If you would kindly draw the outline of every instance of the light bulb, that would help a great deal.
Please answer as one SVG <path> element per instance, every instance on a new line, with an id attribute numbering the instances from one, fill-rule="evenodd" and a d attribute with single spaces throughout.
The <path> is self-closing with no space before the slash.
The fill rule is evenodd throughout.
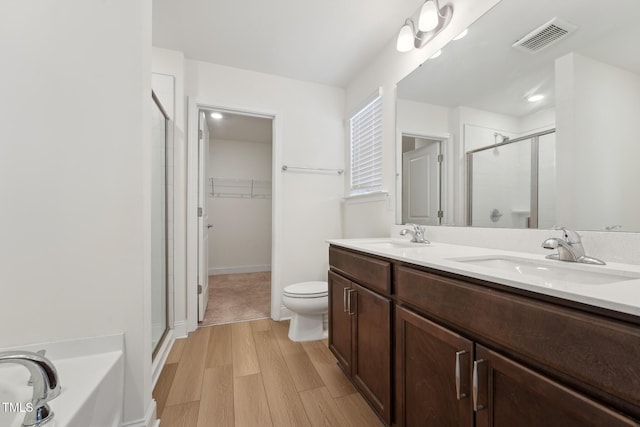
<path id="1" fill-rule="evenodd" d="M 421 9 L 418 25 L 420 31 L 425 32 L 430 31 L 436 28 L 439 22 L 438 11 L 435 2 L 432 0 L 427 0 L 423 5 Z"/>
<path id="2" fill-rule="evenodd" d="M 407 52 L 411 50 L 414 46 L 414 34 L 412 28 L 408 22 L 402 26 L 398 35 L 397 42 L 397 50 L 400 52 Z"/>
<path id="3" fill-rule="evenodd" d="M 213 112 L 210 114 L 211 118 L 216 119 L 222 119 L 223 117 L 223 115 L 221 113 L 217 112 Z"/>
<path id="4" fill-rule="evenodd" d="M 529 97 L 528 96 L 528 101 L 531 102 L 536 102 L 542 100 L 544 97 L 544 95 L 540 94 L 536 94 Z"/>
<path id="5" fill-rule="evenodd" d="M 452 39 L 454 40 L 459 40 L 465 37 L 468 33 L 468 29 L 466 29 L 457 36 Z"/>
<path id="6" fill-rule="evenodd" d="M 434 59 L 438 57 L 442 54 L 442 50 L 439 50 L 433 54 L 429 59 Z"/>

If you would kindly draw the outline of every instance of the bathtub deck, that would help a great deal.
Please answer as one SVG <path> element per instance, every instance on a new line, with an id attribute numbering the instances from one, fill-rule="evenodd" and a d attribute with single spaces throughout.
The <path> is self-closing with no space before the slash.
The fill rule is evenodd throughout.
<path id="1" fill-rule="evenodd" d="M 306 343 L 293 343 L 287 339 L 288 323 L 265 319 L 255 321 L 200 328 L 186 339 L 176 341 L 154 391 L 153 395 L 158 405 L 158 414 L 162 426 L 172 427 L 239 426 L 255 427 L 260 426 L 383 426 L 377 417 L 336 365 L 336 360 L 327 347 L 326 340 Z"/>

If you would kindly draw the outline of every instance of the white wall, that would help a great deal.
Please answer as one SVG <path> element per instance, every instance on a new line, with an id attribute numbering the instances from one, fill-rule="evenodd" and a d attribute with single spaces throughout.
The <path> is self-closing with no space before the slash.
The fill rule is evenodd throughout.
<path id="1" fill-rule="evenodd" d="M 162 102 L 171 115 L 170 132 L 172 136 L 173 152 L 173 178 L 169 185 L 173 187 L 173 246 L 174 250 L 172 263 L 174 286 L 174 319 L 175 333 L 177 337 L 186 337 L 186 320 L 187 316 L 186 301 L 186 175 L 187 164 L 186 143 L 186 101 L 184 91 L 184 73 L 185 61 L 183 53 L 154 47 L 152 53 L 152 72 L 174 77 L 174 92 L 170 96 L 159 93 Z"/>
<path id="2" fill-rule="evenodd" d="M 449 108 L 403 99 L 398 99 L 396 105 L 396 125 L 398 130 L 402 133 L 406 133 L 418 135 L 437 136 L 445 135 L 449 133 Z"/>
<path id="3" fill-rule="evenodd" d="M 640 75 L 576 54 L 570 54 L 556 60 L 556 100 L 558 118 L 557 145 L 558 182 L 557 201 L 559 222 L 580 229 L 601 229 L 610 225 L 622 225 L 624 230 L 640 230 L 640 218 L 637 214 L 640 209 L 640 199 L 636 196 L 640 173 L 637 162 L 640 157 L 640 121 Z"/>
<path id="4" fill-rule="evenodd" d="M 295 282 L 311 280 L 325 280 L 328 267 L 328 253 L 325 239 L 342 236 L 340 209 L 340 199 L 343 193 L 343 177 L 338 175 L 288 172 L 281 172 L 282 165 L 324 168 L 342 168 L 344 148 L 344 90 L 336 88 L 202 62 L 186 60 L 186 94 L 208 104 L 243 110 L 269 111 L 276 115 L 275 124 L 276 128 L 273 177 L 274 187 L 275 223 L 281 224 L 280 233 L 273 234 L 274 261 L 272 265 L 272 284 L 276 298 L 272 298 L 272 311 L 278 319 L 281 307 L 280 295 L 285 286 Z"/>
<path id="5" fill-rule="evenodd" d="M 149 198 L 151 110 L 151 1 L 112 1 L 32 0 L 27 2 L 13 1 L 0 16 L 0 50 L 3 56 L 0 84 L 0 116 L 2 120 L 2 141 L 0 145 L 0 234 L 2 242 L 0 246 L 0 322 L 4 326 L 0 341 L 1 347 L 111 334 L 124 332 L 126 351 L 124 410 L 124 424 L 143 420 L 151 402 L 150 293 L 149 252 L 150 215 Z"/>
<path id="6" fill-rule="evenodd" d="M 383 99 L 383 188 L 389 191 L 391 201 L 384 199 L 370 203 L 363 209 L 364 204 L 344 204 L 344 225 L 345 236 L 383 235 L 383 230 L 395 222 L 396 155 L 395 88 L 397 83 L 487 11 L 501 0 L 452 0 L 447 2 L 453 6 L 455 13 L 448 27 L 422 49 L 404 53 L 397 52 L 395 35 L 373 61 L 360 71 L 347 87 L 346 91 L 347 103 L 347 111 L 351 111 L 378 87 L 382 87 Z M 345 151 L 345 159 L 349 158 L 348 151 Z M 365 227 L 360 220 L 367 220 Z M 347 191 L 348 178 L 344 184 Z"/>
<path id="7" fill-rule="evenodd" d="M 209 274 L 227 274 L 237 272 L 269 271 L 271 267 L 271 245 L 272 201 L 271 197 L 235 197 L 231 196 L 213 197 L 208 186 L 208 215 L 212 227 L 209 234 Z M 208 177 L 238 180 L 256 180 L 271 183 L 272 167 L 272 144 L 263 142 L 238 141 L 214 139 L 210 139 L 208 170 Z M 234 192 L 238 194 L 247 195 L 252 191 L 250 187 L 236 188 L 223 186 L 217 189 L 224 193 Z M 256 189 L 255 194 L 271 194 L 271 189 Z"/>

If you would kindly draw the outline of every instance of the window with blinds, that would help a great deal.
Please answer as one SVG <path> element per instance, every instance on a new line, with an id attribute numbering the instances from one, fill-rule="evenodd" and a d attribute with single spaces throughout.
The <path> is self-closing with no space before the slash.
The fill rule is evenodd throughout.
<path id="1" fill-rule="evenodd" d="M 376 93 L 375 97 L 349 119 L 350 131 L 351 159 L 351 195 L 377 191 L 382 188 L 382 96 Z"/>

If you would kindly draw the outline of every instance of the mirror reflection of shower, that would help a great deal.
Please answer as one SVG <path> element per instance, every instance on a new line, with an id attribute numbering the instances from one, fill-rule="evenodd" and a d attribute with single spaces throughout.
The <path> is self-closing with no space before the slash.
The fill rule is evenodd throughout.
<path id="1" fill-rule="evenodd" d="M 556 192 L 555 187 L 556 176 L 555 165 L 555 129 L 526 131 L 519 133 L 470 125 L 464 125 L 464 142 L 467 152 L 467 225 L 500 228 L 548 228 L 556 220 L 555 209 Z"/>

